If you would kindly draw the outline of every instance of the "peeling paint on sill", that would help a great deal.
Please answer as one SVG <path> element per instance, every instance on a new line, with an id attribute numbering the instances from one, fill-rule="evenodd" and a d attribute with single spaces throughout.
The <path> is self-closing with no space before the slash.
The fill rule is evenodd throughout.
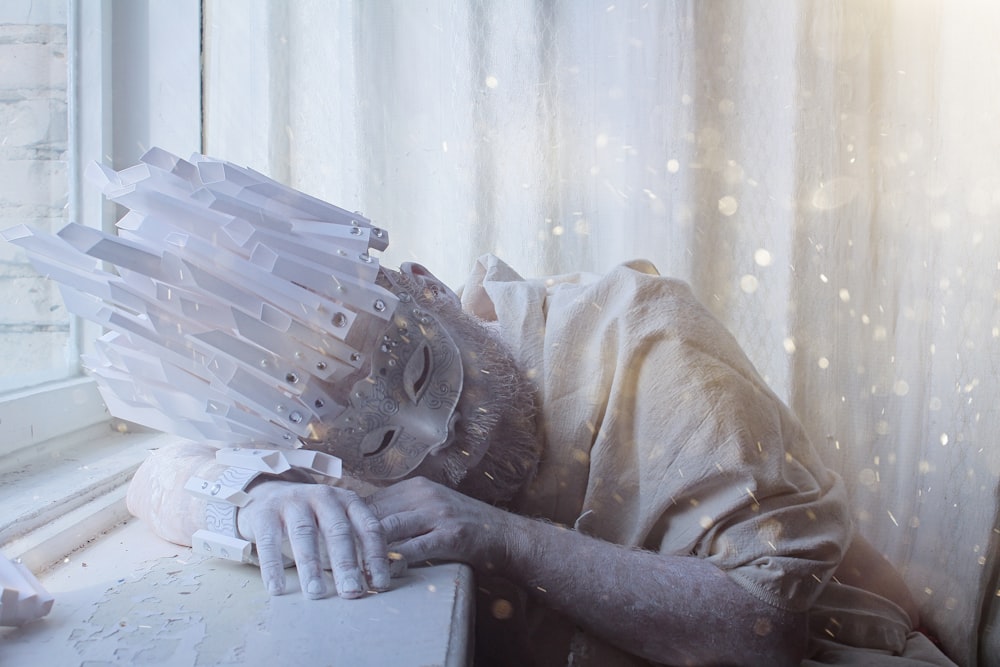
<path id="1" fill-rule="evenodd" d="M 93 606 L 91 615 L 71 631 L 70 637 L 83 666 L 89 667 L 104 663 L 141 665 L 170 663 L 199 665 L 240 664 L 245 658 L 245 642 L 233 642 L 247 633 L 248 625 L 257 626 L 248 609 L 264 610 L 269 598 L 263 590 L 257 594 L 245 591 L 236 600 L 231 589 L 232 578 L 218 576 L 214 560 L 203 563 L 179 563 L 176 558 L 164 558 L 145 564 L 145 569 L 107 589 Z M 245 567 L 247 574 L 257 576 L 256 570 Z M 248 575 L 240 588 L 246 588 L 251 581 Z"/>

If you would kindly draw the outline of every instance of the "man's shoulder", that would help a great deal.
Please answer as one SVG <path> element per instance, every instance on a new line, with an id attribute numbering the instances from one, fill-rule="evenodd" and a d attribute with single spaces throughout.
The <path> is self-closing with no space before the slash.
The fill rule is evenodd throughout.
<path id="1" fill-rule="evenodd" d="M 682 279 L 661 275 L 652 263 L 646 260 L 634 260 L 620 264 L 603 274 L 593 275 L 590 279 L 569 283 L 549 282 L 548 287 L 549 321 L 575 313 L 593 320 L 594 324 L 602 322 L 640 326 L 644 323 L 661 331 L 677 327 L 685 329 L 698 322 L 710 322 L 714 328 L 719 325 L 695 295 L 690 285 Z"/>

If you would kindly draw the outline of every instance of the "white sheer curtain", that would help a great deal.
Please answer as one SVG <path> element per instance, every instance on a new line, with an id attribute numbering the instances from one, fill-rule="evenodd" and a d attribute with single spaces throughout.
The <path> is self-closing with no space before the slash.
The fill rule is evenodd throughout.
<path id="1" fill-rule="evenodd" d="M 1000 664 L 997 573 L 1000 375 L 1000 6 L 990 0 L 630 1 L 506 0 L 362 2 L 206 1 L 206 151 L 253 167 L 339 205 L 362 211 L 391 231 L 388 265 L 416 258 L 456 285 L 479 253 L 495 252 L 527 276 L 583 269 L 600 272 L 629 257 L 648 257 L 665 273 L 685 279 L 736 335 L 761 371 L 802 417 L 822 455 L 848 482 L 860 530 L 903 569 L 916 597 L 953 658 L 963 664 Z"/>

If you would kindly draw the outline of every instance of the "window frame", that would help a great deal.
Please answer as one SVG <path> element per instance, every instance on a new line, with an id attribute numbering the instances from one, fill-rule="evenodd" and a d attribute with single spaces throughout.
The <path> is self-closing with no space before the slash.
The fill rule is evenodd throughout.
<path id="1" fill-rule="evenodd" d="M 85 181 L 84 173 L 89 162 L 99 161 L 120 169 L 134 163 L 144 151 L 155 144 L 183 154 L 202 150 L 201 103 L 201 0 L 150 0 L 144 3 L 116 3 L 111 0 L 66 0 L 67 42 L 67 84 L 69 219 L 84 225 L 113 231 L 116 207 L 105 200 L 100 190 Z M 90 351 L 101 330 L 98 325 L 73 317 L 68 354 L 78 362 L 75 370 L 70 366 L 68 377 L 0 392 L 0 456 L 84 429 L 110 418 L 93 379 L 83 374 L 79 356 Z M 138 91 L 145 94 L 115 99 L 115 91 Z"/>

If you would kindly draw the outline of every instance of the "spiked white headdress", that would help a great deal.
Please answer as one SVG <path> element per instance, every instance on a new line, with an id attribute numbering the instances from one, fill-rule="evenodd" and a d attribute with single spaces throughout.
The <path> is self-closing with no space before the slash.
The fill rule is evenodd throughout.
<path id="1" fill-rule="evenodd" d="M 187 162 L 159 149 L 149 150 L 138 165 L 119 172 L 92 164 L 86 175 L 101 185 L 107 197 L 131 210 L 118 222 L 119 236 L 71 223 L 54 236 L 21 226 L 6 231 L 3 236 L 26 249 L 36 269 L 58 281 L 68 310 L 110 330 L 83 361 L 97 380 L 112 415 L 199 441 L 231 445 L 298 447 L 303 444 L 342 456 L 348 469 L 366 478 L 397 479 L 417 466 L 430 448 L 445 442 L 461 390 L 462 364 L 454 342 L 432 316 L 411 308 L 407 294 L 395 294 L 376 283 L 380 267 L 372 251 L 385 250 L 389 235 L 362 216 L 310 197 L 251 170 L 196 154 Z M 414 405 L 429 390 L 433 397 L 425 405 L 430 412 L 414 419 L 391 382 L 402 385 Z M 349 389 L 342 386 L 344 379 L 368 369 Z"/>

